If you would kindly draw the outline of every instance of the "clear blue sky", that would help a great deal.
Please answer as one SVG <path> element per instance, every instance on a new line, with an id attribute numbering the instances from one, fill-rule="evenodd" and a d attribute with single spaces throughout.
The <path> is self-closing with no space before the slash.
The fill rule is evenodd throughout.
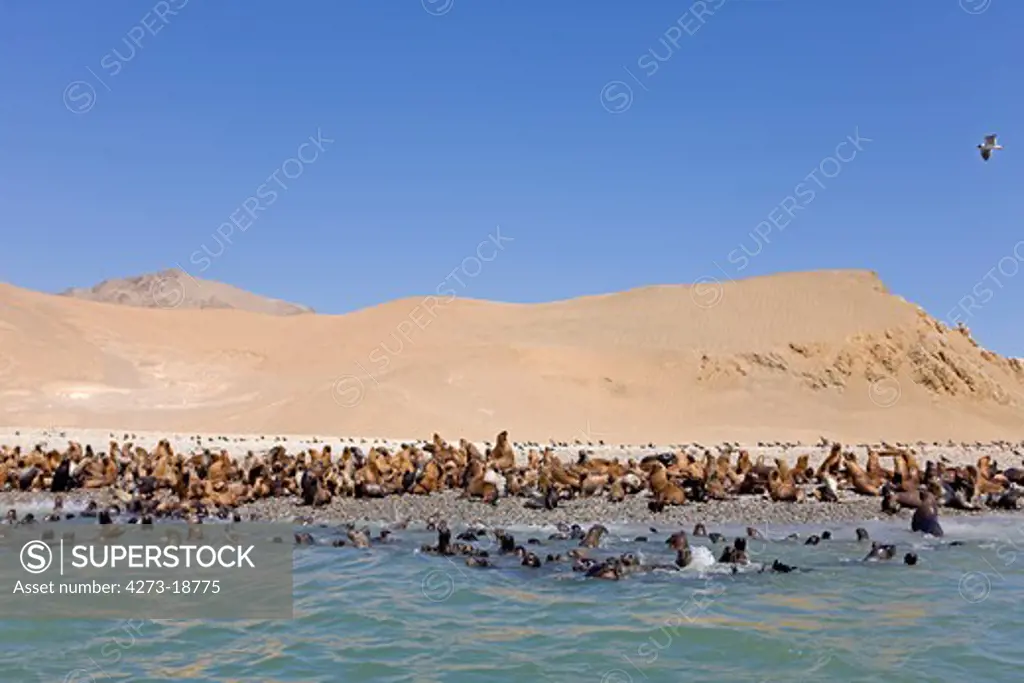
<path id="1" fill-rule="evenodd" d="M 649 285 L 822 268 L 873 268 L 892 289 L 943 319 L 1006 256 L 998 283 L 982 284 L 966 320 L 984 346 L 1024 356 L 1024 271 L 1012 250 L 1024 237 L 1024 39 L 1024 1 L 995 0 L 727 0 L 712 16 L 687 2 L 576 2 L 384 1 L 100 2 L 6 0 L 0 9 L 2 209 L 0 280 L 48 292 L 181 264 L 196 275 L 339 313 L 400 297 L 431 293 L 497 226 L 514 241 L 458 292 L 466 297 L 533 302 Z M 219 253 L 211 234 L 233 214 L 247 229 L 203 269 L 190 259 L 204 245 Z M 241 207 L 276 170 L 288 187 L 250 223 Z M 285 181 L 278 170 L 317 129 L 333 141 L 321 153 L 307 145 L 300 177 Z M 742 269 L 742 244 L 757 252 L 752 232 L 772 215 L 782 226 Z M 847 163 L 822 162 L 855 130 L 870 141 Z M 995 131 L 1007 148 L 985 164 L 974 145 Z M 789 195 L 792 220 L 778 209 Z"/>

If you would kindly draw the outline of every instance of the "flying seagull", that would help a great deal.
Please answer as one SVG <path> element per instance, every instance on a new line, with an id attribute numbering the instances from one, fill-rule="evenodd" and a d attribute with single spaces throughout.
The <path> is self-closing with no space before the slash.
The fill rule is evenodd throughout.
<path id="1" fill-rule="evenodd" d="M 977 145 L 983 160 L 988 161 L 993 150 L 1003 150 L 1002 146 L 997 144 L 997 134 L 990 134 L 985 136 L 983 144 Z"/>

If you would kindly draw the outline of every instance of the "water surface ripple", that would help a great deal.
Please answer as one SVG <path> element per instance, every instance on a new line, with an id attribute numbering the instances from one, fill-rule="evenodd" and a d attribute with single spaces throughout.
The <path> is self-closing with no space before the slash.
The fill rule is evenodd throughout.
<path id="1" fill-rule="evenodd" d="M 865 524 L 874 539 L 898 544 L 898 558 L 885 564 L 861 563 L 870 545 L 853 541 L 853 525 L 830 526 L 835 538 L 812 547 L 785 538 L 790 532 L 820 533 L 824 528 L 768 527 L 769 540 L 749 542 L 754 562 L 779 559 L 811 571 L 786 574 L 731 573 L 719 564 L 705 571 L 659 572 L 618 582 L 582 579 L 566 564 L 529 570 L 504 561 L 499 569 L 466 568 L 462 561 L 423 555 L 416 549 L 435 535 L 421 531 L 396 532 L 399 541 L 367 551 L 348 548 L 296 547 L 294 558 L 294 621 L 144 621 L 133 631 L 121 622 L 0 620 L 0 680 L 5 682 L 184 681 L 293 683 L 435 681 L 590 681 L 612 683 L 699 681 L 908 681 L 1019 680 L 1024 666 L 1024 627 L 1018 617 L 1024 587 L 1023 531 L 1019 521 L 1009 518 L 946 520 L 947 536 L 940 540 L 913 535 L 901 525 Z M 663 541 L 671 530 L 616 526 L 596 556 L 640 548 L 646 561 L 672 562 Z M 512 529 L 518 541 L 540 537 L 539 554 L 563 551 L 571 544 L 546 540 L 550 529 Z M 903 566 L 901 556 L 912 549 L 921 559 L 916 567 Z M 648 534 L 650 542 L 638 545 L 631 540 L 636 534 Z M 730 538 L 743 529 L 728 527 Z"/>

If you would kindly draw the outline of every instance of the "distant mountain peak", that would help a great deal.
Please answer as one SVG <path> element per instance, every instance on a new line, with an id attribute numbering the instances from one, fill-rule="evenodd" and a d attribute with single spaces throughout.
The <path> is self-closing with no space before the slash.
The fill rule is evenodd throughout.
<path id="1" fill-rule="evenodd" d="M 224 283 L 196 278 L 178 268 L 168 268 L 156 272 L 103 281 L 91 287 L 69 288 L 58 295 L 104 303 L 147 308 L 172 309 L 233 309 L 278 316 L 316 313 L 309 307 L 259 295 Z"/>

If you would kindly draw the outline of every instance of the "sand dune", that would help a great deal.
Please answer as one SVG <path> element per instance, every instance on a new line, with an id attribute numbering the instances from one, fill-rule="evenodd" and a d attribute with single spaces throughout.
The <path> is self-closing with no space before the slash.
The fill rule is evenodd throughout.
<path id="1" fill-rule="evenodd" d="M 146 309 L 44 294 L 0 284 L 0 425 L 86 427 L 194 432 L 273 433 L 422 437 L 436 430 L 448 437 L 488 438 L 505 428 L 516 438 L 625 442 L 816 440 L 821 436 L 845 440 L 980 440 L 1024 437 L 1024 366 L 979 349 L 966 333 L 946 329 L 914 305 L 888 293 L 873 272 L 825 271 L 756 278 L 722 285 L 662 286 L 543 304 L 509 304 L 434 297 L 403 299 L 342 316 L 311 315 L 279 316 L 235 310 Z"/>

